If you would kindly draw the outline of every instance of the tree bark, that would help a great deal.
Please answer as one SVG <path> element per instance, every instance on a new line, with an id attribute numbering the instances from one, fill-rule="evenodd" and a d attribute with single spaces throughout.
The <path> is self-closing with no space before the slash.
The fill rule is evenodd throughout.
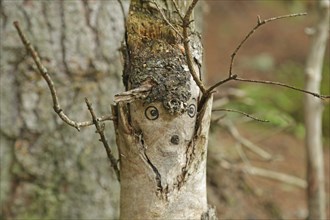
<path id="1" fill-rule="evenodd" d="M 308 206 L 309 214 L 308 219 L 326 219 L 326 202 L 324 168 L 322 137 L 322 114 L 323 108 L 321 100 L 305 94 L 304 106 L 305 112 L 305 120 L 306 134 L 305 139 L 307 163 L 307 188 Z M 320 92 L 320 82 L 322 78 L 322 69 L 325 50 L 328 39 L 329 25 L 329 14 L 330 0 L 320 0 L 318 3 L 318 20 L 315 27 L 315 32 L 312 41 L 309 54 L 307 60 L 305 73 L 306 79 L 306 83 L 305 88 L 306 90 L 318 93 Z"/>
<path id="2" fill-rule="evenodd" d="M 122 70 L 119 50 L 124 32 L 123 16 L 118 1 L 8 1 L 1 1 L 1 70 L 0 74 L 1 102 L 1 122 L 0 126 L 1 152 L 1 204 L 2 210 L 0 218 L 9 219 L 65 219 L 84 219 L 117 218 L 119 214 L 119 185 L 113 172 L 101 143 L 97 141 L 98 137 L 93 128 L 84 128 L 80 133 L 64 124 L 52 110 L 50 94 L 46 84 L 40 76 L 31 58 L 26 52 L 12 24 L 14 20 L 18 20 L 32 42 L 36 47 L 42 59 L 43 64 L 47 67 L 55 83 L 63 109 L 73 120 L 92 120 L 84 103 L 84 96 L 89 98 L 100 115 L 109 113 L 114 94 L 121 90 L 120 75 Z M 111 145 L 115 146 L 114 136 L 110 136 L 113 128 L 108 122 L 106 129 Z"/>
<path id="3" fill-rule="evenodd" d="M 127 33 L 124 55 L 126 60 L 123 78 L 127 91 L 117 96 L 118 104 L 112 108 L 116 118 L 115 125 L 117 144 L 120 154 L 121 184 L 120 219 L 205 219 L 212 218 L 207 206 L 206 187 L 206 163 L 208 132 L 209 128 L 212 102 L 212 95 L 208 98 L 204 105 L 199 107 L 200 91 L 189 72 L 183 46 L 183 40 L 180 36 L 182 22 L 172 2 L 164 0 L 150 1 L 132 0 L 126 25 Z M 197 62 L 194 67 L 198 73 L 202 50 L 200 40 L 191 23 L 190 38 L 189 38 L 194 57 Z M 180 13 L 184 15 L 191 1 L 181 1 L 176 1 L 179 7 Z"/>

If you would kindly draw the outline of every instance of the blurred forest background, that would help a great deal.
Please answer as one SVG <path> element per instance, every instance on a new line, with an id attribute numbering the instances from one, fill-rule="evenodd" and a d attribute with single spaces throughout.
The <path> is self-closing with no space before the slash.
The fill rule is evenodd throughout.
<path id="1" fill-rule="evenodd" d="M 114 94 L 124 89 L 120 86 L 122 65 L 118 50 L 123 34 L 122 14 L 116 0 L 95 1 L 95 8 L 99 7 L 103 15 L 85 23 L 85 15 L 95 15 L 95 11 L 88 1 L 82 1 L 87 10 L 83 13 L 80 1 L 61 0 L 61 7 L 57 7 L 54 2 L 45 4 L 41 1 L 4 1 L 1 14 L 4 36 L 1 40 L 2 52 L 7 52 L 6 57 L 1 52 L 1 73 L 3 77 L 1 84 L 1 204 L 2 211 L 0 219 L 18 216 L 22 219 L 52 219 L 56 217 L 71 219 L 103 219 L 110 216 L 114 217 L 118 215 L 119 186 L 106 158 L 106 154 L 92 128 L 79 132 L 60 123 L 52 110 L 47 86 L 32 66 L 32 59 L 25 57 L 24 50 L 12 25 L 12 18 L 21 20 L 31 40 L 40 51 L 47 68 L 56 74 L 55 80 L 65 109 L 78 118 L 90 117 L 83 103 L 83 96 L 92 97 L 99 114 L 107 113 Z M 234 109 L 271 121 L 267 123 L 255 121 L 240 114 L 228 112 L 214 112 L 210 135 L 208 159 L 208 192 L 209 204 L 216 206 L 220 219 L 304 219 L 307 215 L 306 197 L 301 182 L 306 176 L 303 115 L 303 94 L 292 90 L 266 85 L 243 83 L 228 83 L 220 87 L 215 95 L 215 107 Z M 203 31 L 205 80 L 210 84 L 227 77 L 231 54 L 243 38 L 256 24 L 258 14 L 263 19 L 291 13 L 308 12 L 307 16 L 275 21 L 260 28 L 245 44 L 236 58 L 234 73 L 248 79 L 273 80 L 303 88 L 305 63 L 311 41 L 305 31 L 315 23 L 314 0 L 211 0 L 204 7 Z M 326 102 L 323 121 L 324 145 L 327 201 L 329 201 L 330 146 L 330 105 Z M 267 174 L 273 171 L 300 178 L 299 186 L 249 174 L 247 167 L 261 168 Z M 330 94 L 329 43 L 324 64 L 322 94 Z M 263 158 L 237 142 L 237 137 L 246 144 L 262 150 Z M 112 124 L 108 122 L 107 129 L 111 145 L 115 147 Z M 61 58 L 65 51 L 67 57 L 76 59 L 76 64 Z M 66 33 L 60 33 L 61 25 L 66 24 Z M 5 13 L 12 13 L 16 15 L 5 17 Z M 330 216 L 329 202 L 326 215 Z M 236 140 L 229 132 L 236 134 Z"/>
<path id="2" fill-rule="evenodd" d="M 244 83 L 226 84 L 219 88 L 216 96 L 215 107 L 220 106 L 224 108 L 240 110 L 271 122 L 266 123 L 255 121 L 236 113 L 221 112 L 213 114 L 214 122 L 211 126 L 211 135 L 209 147 L 208 175 L 210 204 L 216 204 L 218 213 L 221 218 L 250 219 L 304 219 L 307 215 L 306 196 L 303 188 L 246 173 L 245 167 L 251 166 L 284 173 L 304 179 L 306 175 L 303 114 L 303 94 L 292 90 L 266 85 Z M 312 12 L 315 8 L 316 1 L 301 0 L 279 1 L 266 0 L 254 1 L 215 1 L 208 1 L 207 12 L 204 21 L 204 56 L 207 73 L 207 82 L 211 84 L 227 76 L 231 54 L 239 43 L 257 22 L 257 14 L 263 19 L 291 13 L 308 12 L 307 16 L 276 21 L 261 27 L 245 44 L 237 57 L 233 72 L 245 78 L 277 81 L 303 88 L 304 84 L 304 68 L 311 41 L 306 32 L 307 28 L 312 27 L 315 18 Z M 329 101 L 325 105 L 323 121 L 324 149 L 327 201 L 327 216 L 330 216 L 329 192 L 330 108 Z M 228 132 L 229 128 L 237 130 L 241 136 L 267 152 L 272 156 L 271 161 L 267 161 L 238 144 L 237 140 Z M 330 90 L 329 53 L 329 42 L 324 63 L 322 86 L 322 94 L 329 94 Z"/>

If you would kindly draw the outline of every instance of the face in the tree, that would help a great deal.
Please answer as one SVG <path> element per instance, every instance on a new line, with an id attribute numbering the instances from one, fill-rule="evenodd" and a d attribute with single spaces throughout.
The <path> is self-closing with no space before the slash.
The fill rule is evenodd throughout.
<path id="1" fill-rule="evenodd" d="M 191 98 L 184 106 L 184 111 L 180 114 L 170 114 L 167 109 L 164 108 L 163 103 L 156 102 L 146 105 L 140 100 L 130 104 L 131 123 L 134 129 L 137 133 L 142 134 L 145 146 L 148 149 L 153 148 L 165 153 L 176 152 L 178 145 L 185 145 L 191 141 L 195 127 L 195 123 L 197 112 L 197 106 L 196 98 Z"/>

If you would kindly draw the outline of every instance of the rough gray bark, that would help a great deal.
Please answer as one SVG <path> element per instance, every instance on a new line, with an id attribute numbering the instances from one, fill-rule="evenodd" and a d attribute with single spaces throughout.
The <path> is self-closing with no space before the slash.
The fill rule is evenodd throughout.
<path id="1" fill-rule="evenodd" d="M 91 119 L 84 102 L 84 97 L 88 97 L 93 103 L 98 114 L 109 114 L 114 94 L 122 90 L 120 80 L 122 65 L 118 49 L 123 38 L 124 27 L 122 14 L 118 1 L 17 1 L 1 1 L 1 70 L 0 74 L 1 102 L 0 110 L 1 114 L 0 130 L 1 148 L 1 218 L 48 219 L 83 219 L 112 218 L 118 217 L 119 185 L 103 148 L 93 127 L 82 129 L 81 133 L 64 124 L 52 110 L 52 104 L 48 88 L 35 67 L 33 61 L 24 48 L 12 24 L 14 20 L 20 21 L 22 27 L 39 52 L 43 63 L 48 69 L 57 87 L 61 104 L 65 112 L 73 119 L 82 121 Z M 111 145 L 115 146 L 111 123 L 107 123 L 106 129 Z"/>
<path id="2" fill-rule="evenodd" d="M 305 139 L 307 166 L 307 193 L 309 214 L 308 219 L 326 219 L 326 203 L 324 167 L 322 136 L 322 119 L 323 105 L 320 99 L 317 99 L 308 95 L 305 95 L 304 104 L 304 112 L 306 132 Z M 312 41 L 306 64 L 305 74 L 306 82 L 305 88 L 306 90 L 318 93 L 320 92 L 320 84 L 322 77 L 322 71 L 324 55 L 326 49 L 326 45 L 328 41 L 329 32 L 330 0 L 319 0 L 317 6 L 318 19 L 315 28 L 315 32 Z"/>
<path id="3" fill-rule="evenodd" d="M 189 72 L 183 46 L 183 40 L 180 36 L 182 22 L 179 18 L 172 1 L 159 0 L 155 1 L 148 1 L 132 0 L 126 25 L 127 31 L 126 48 L 124 52 L 126 63 L 123 78 L 127 91 L 117 96 L 117 105 L 112 108 L 116 118 L 115 123 L 117 142 L 120 154 L 121 185 L 120 218 L 125 219 L 202 219 L 215 218 L 214 213 L 208 211 L 206 192 L 206 162 L 208 134 L 212 104 L 212 95 L 203 104 L 199 105 L 201 95 L 199 89 Z M 192 51 L 195 61 L 201 63 L 201 43 L 193 28 L 191 28 L 190 42 Z M 176 1 L 183 15 L 192 1 Z M 199 68 L 196 63 L 194 67 L 198 73 Z"/>

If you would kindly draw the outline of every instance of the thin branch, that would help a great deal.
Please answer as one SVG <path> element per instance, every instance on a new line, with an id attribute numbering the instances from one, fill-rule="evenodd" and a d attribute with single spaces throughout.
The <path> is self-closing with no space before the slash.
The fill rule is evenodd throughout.
<path id="1" fill-rule="evenodd" d="M 319 94 L 309 91 L 292 86 L 283 83 L 271 81 L 255 80 L 246 79 L 240 78 L 235 74 L 232 73 L 233 66 L 235 58 L 238 52 L 243 45 L 254 32 L 261 26 L 269 22 L 281 19 L 306 15 L 308 13 L 299 13 L 295 14 L 292 14 L 275 17 L 270 18 L 265 20 L 261 20 L 260 16 L 257 16 L 257 24 L 245 37 L 236 48 L 232 54 L 231 59 L 229 71 L 229 76 L 225 79 L 220 81 L 212 86 L 208 89 L 206 91 L 205 96 L 207 97 L 214 89 L 223 84 L 233 80 L 238 81 L 244 82 L 248 82 L 264 84 L 268 84 L 275 85 L 288 88 L 294 90 L 308 94 L 321 99 L 329 99 L 330 95 L 323 95 Z"/>
<path id="2" fill-rule="evenodd" d="M 231 58 L 229 70 L 229 75 L 227 78 L 216 83 L 209 88 L 203 96 L 208 97 L 213 91 L 213 90 L 219 86 L 232 80 L 248 82 L 252 82 L 259 83 L 276 85 L 289 88 L 298 91 L 306 93 L 322 99 L 326 98 L 330 98 L 330 96 L 326 95 L 321 95 L 301 89 L 282 83 L 274 82 L 270 81 L 254 80 L 250 80 L 246 79 L 238 78 L 236 74 L 233 74 L 232 69 L 233 71 L 233 65 L 237 54 L 240 49 L 253 33 L 261 26 L 269 22 L 281 19 L 306 15 L 308 13 L 298 13 L 296 14 L 292 14 L 274 17 L 265 20 L 261 20 L 260 16 L 257 16 L 257 22 L 256 26 L 252 28 L 248 34 L 245 37 L 239 44 L 231 55 Z"/>
<path id="3" fill-rule="evenodd" d="M 236 150 L 238 153 L 243 163 L 247 165 L 247 166 L 251 166 L 251 162 L 249 160 L 242 147 L 242 144 L 240 143 L 236 143 L 235 146 Z"/>
<path id="4" fill-rule="evenodd" d="M 46 68 L 42 65 L 41 60 L 36 51 L 21 29 L 18 21 L 15 21 L 14 24 L 23 43 L 26 48 L 31 54 L 32 57 L 35 62 L 40 73 L 46 82 L 49 88 L 51 95 L 53 103 L 53 108 L 54 110 L 63 121 L 69 125 L 76 128 L 79 132 L 81 127 L 86 127 L 91 125 L 94 123 L 91 121 L 77 122 L 70 119 L 63 111 L 60 106 L 56 90 L 53 82 Z M 106 115 L 108 116 L 103 116 L 99 118 L 100 121 L 113 120 L 112 116 Z"/>
<path id="5" fill-rule="evenodd" d="M 202 93 L 204 94 L 206 93 L 206 89 L 196 72 L 194 68 L 193 61 L 192 53 L 191 53 L 189 41 L 188 30 L 191 20 L 190 20 L 192 12 L 198 1 L 199 0 L 193 0 L 186 13 L 183 19 L 183 25 L 182 23 L 183 31 L 183 40 L 186 58 L 188 67 L 191 74 L 198 87 L 199 87 Z"/>
<path id="6" fill-rule="evenodd" d="M 237 75 L 236 74 L 234 75 L 231 74 L 228 78 L 225 79 L 220 81 L 212 86 L 208 89 L 207 88 L 206 94 L 210 93 L 217 87 L 236 78 L 237 78 Z"/>
<path id="7" fill-rule="evenodd" d="M 246 79 L 236 77 L 234 80 L 239 81 L 245 82 L 249 82 L 263 84 L 268 84 L 275 85 L 288 88 L 294 90 L 309 94 L 321 99 L 326 99 L 330 98 L 330 95 L 323 95 L 319 94 L 309 91 L 292 86 L 283 83 L 271 81 L 256 80 Z"/>
<path id="8" fill-rule="evenodd" d="M 265 169 L 251 166 L 246 166 L 242 169 L 244 169 L 244 171 L 251 175 L 252 175 L 269 178 L 275 180 L 279 181 L 292 185 L 305 189 L 307 184 L 305 180 L 298 177 L 297 177 L 283 173 L 278 172 Z"/>
<path id="9" fill-rule="evenodd" d="M 212 111 L 221 111 L 232 112 L 241 114 L 247 117 L 257 121 L 264 122 L 270 122 L 267 120 L 265 120 L 257 118 L 251 115 L 241 111 L 232 109 L 220 108 L 216 108 L 218 109 L 212 109 Z"/>
<path id="10" fill-rule="evenodd" d="M 251 175 L 258 176 L 271 179 L 295 186 L 298 187 L 305 189 L 307 185 L 306 181 L 298 177 L 293 176 L 288 174 L 278 172 L 265 169 L 257 167 L 244 165 L 246 166 L 244 166 L 234 165 L 224 160 L 223 159 L 220 163 L 223 168 L 225 169 L 229 169 L 233 170 L 242 171 L 246 173 Z"/>
<path id="11" fill-rule="evenodd" d="M 224 123 L 225 126 L 233 138 L 241 144 L 253 152 L 258 155 L 262 158 L 266 160 L 272 160 L 273 158 L 273 156 L 264 150 L 257 146 L 247 139 L 241 136 L 239 132 L 235 126 L 230 122 L 229 121 L 226 123 Z"/>
<path id="12" fill-rule="evenodd" d="M 162 16 L 163 20 L 173 29 L 176 33 L 177 34 L 179 35 L 181 39 L 183 39 L 183 35 L 174 27 L 166 17 L 163 11 L 158 5 L 155 0 L 153 0 L 153 2 Z"/>
<path id="13" fill-rule="evenodd" d="M 257 16 L 257 23 L 256 25 L 245 37 L 236 48 L 232 54 L 231 57 L 229 72 L 229 78 L 232 74 L 232 71 L 235 58 L 238 52 L 243 45 L 256 30 L 261 26 L 269 22 L 281 19 L 293 17 L 302 16 L 307 15 L 307 13 L 298 13 L 296 14 L 291 14 L 275 17 L 270 18 L 262 21 L 261 20 L 260 16 Z"/>
<path id="14" fill-rule="evenodd" d="M 180 11 L 176 1 L 174 0 L 172 0 L 172 4 L 173 4 L 176 10 L 176 11 L 181 19 L 182 21 L 184 18 Z"/>
<path id="15" fill-rule="evenodd" d="M 100 140 L 103 144 L 106 151 L 108 157 L 110 161 L 111 165 L 115 171 L 118 181 L 120 181 L 120 173 L 118 165 L 118 160 L 114 157 L 112 153 L 109 145 L 107 139 L 104 134 L 105 124 L 100 124 L 93 109 L 92 105 L 86 97 L 85 100 L 85 101 L 89 111 L 92 117 L 93 124 L 94 124 L 96 128 L 96 132 L 99 133 L 100 137 Z"/>
<path id="16" fill-rule="evenodd" d="M 113 115 L 112 115 L 108 114 L 110 115 L 105 115 L 97 118 L 98 121 L 101 122 L 107 121 L 112 120 L 110 121 L 114 120 L 114 119 Z M 90 126 L 94 124 L 93 121 L 87 121 L 83 122 L 79 122 L 76 124 L 78 124 L 80 128 L 85 127 L 86 127 Z"/>

